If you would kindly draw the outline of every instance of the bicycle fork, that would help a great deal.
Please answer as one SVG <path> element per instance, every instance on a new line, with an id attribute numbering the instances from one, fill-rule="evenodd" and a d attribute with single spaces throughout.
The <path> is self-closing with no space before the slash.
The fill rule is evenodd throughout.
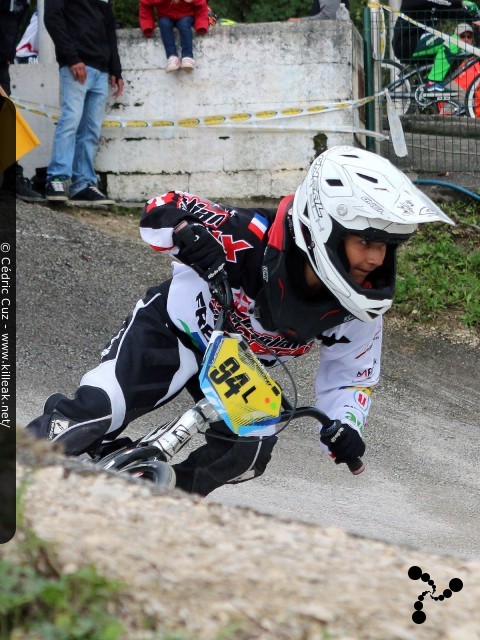
<path id="1" fill-rule="evenodd" d="M 220 418 L 217 412 L 207 399 L 202 399 L 194 405 L 194 407 L 186 412 L 179 418 L 173 420 L 156 428 L 139 441 L 141 445 L 148 445 L 157 447 L 164 456 L 165 461 L 169 462 L 192 437 L 209 426 L 210 422 L 218 421 Z"/>

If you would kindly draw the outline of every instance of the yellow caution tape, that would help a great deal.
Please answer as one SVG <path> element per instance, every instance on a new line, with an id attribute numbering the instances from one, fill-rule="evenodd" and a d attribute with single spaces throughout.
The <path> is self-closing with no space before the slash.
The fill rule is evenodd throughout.
<path id="1" fill-rule="evenodd" d="M 103 120 L 102 126 L 106 128 L 155 128 L 172 127 L 193 128 L 205 126 L 210 127 L 221 127 L 226 124 L 232 123 L 237 124 L 239 129 L 244 127 L 243 123 L 305 116 L 341 110 L 361 107 L 383 95 L 383 91 L 375 95 L 353 100 L 349 100 L 338 102 L 327 102 L 308 107 L 291 107 L 278 110 L 264 110 L 251 113 L 236 113 L 228 115 L 219 114 L 207 116 L 183 118 L 176 120 L 148 120 L 136 119 L 132 120 L 119 118 Z M 60 108 L 51 107 L 13 97 L 14 104 L 20 108 L 40 116 L 47 117 L 56 121 L 60 116 Z"/>

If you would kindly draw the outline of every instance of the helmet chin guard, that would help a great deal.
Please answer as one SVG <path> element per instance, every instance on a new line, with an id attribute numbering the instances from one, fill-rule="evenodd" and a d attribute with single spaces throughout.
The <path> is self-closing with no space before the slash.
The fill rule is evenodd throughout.
<path id="1" fill-rule="evenodd" d="M 296 244 L 307 256 L 314 271 L 345 309 L 361 320 L 367 322 L 386 312 L 391 307 L 395 285 L 396 265 L 396 250 L 399 244 L 413 235 L 420 223 L 438 221 L 454 224 L 452 220 L 447 216 L 400 171 L 387 160 L 367 151 L 347 146 L 337 146 L 326 151 L 313 162 L 305 179 L 296 192 L 293 204 L 292 217 Z M 342 259 L 341 248 L 344 238 L 349 233 L 357 234 L 370 240 L 387 243 L 387 255 L 382 270 L 382 278 L 367 288 L 356 284 L 348 274 L 348 267 Z"/>

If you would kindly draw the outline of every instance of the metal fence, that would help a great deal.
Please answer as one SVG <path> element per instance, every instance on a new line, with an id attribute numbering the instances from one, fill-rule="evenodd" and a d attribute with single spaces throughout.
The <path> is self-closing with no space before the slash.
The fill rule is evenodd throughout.
<path id="1" fill-rule="evenodd" d="M 397 157 L 391 141 L 381 142 L 369 141 L 370 147 L 393 162 L 402 169 L 424 174 L 432 173 L 439 174 L 454 173 L 458 176 L 467 173 L 474 177 L 472 186 L 480 187 L 480 28 L 473 21 L 459 20 L 430 21 L 431 16 L 419 15 L 403 21 L 396 12 L 377 6 L 365 9 L 364 25 L 366 84 L 368 95 L 374 95 L 387 86 L 394 110 L 400 116 L 408 152 L 405 157 Z M 390 135 L 386 96 L 382 96 L 369 104 L 367 111 L 367 126 L 375 131 Z M 414 52 L 421 34 L 425 33 L 426 48 L 419 58 Z"/>

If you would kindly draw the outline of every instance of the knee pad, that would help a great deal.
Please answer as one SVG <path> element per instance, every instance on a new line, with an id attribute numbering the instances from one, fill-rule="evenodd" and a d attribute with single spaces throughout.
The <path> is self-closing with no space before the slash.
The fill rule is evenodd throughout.
<path id="1" fill-rule="evenodd" d="M 111 423 L 111 410 L 110 401 L 104 391 L 95 387 L 83 386 L 77 390 L 74 398 L 70 399 L 62 394 L 54 394 L 48 398 L 45 404 L 43 415 L 39 417 L 26 426 L 26 430 L 36 437 L 43 438 L 62 443 L 66 455 L 79 455 L 84 452 L 97 441 L 103 439 Z"/>

